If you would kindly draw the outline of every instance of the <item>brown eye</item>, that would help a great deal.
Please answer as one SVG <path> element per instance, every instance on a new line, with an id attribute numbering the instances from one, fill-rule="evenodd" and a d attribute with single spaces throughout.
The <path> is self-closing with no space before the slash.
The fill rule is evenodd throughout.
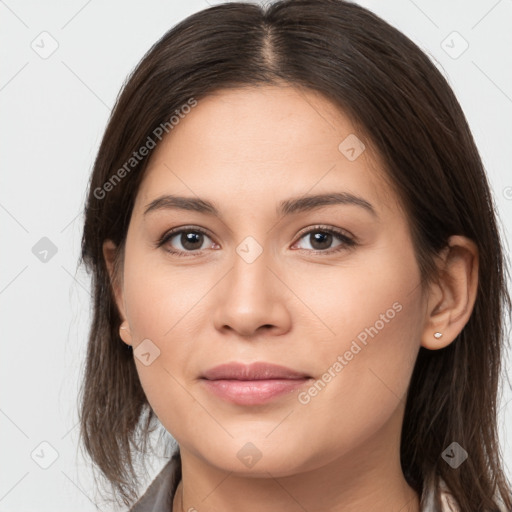
<path id="1" fill-rule="evenodd" d="M 188 232 L 185 231 L 172 237 L 171 240 L 177 238 L 179 242 L 185 250 L 189 250 L 191 251 L 196 250 L 200 250 L 202 245 L 204 241 L 205 235 L 201 233 L 188 231 Z"/>
<path id="2" fill-rule="evenodd" d="M 309 250 L 313 252 L 324 252 L 329 253 L 344 249 L 355 245 L 355 241 L 340 231 L 330 228 L 316 227 L 303 234 L 300 239 L 300 240 L 304 239 L 310 247 L 299 247 L 299 249 L 305 250 Z M 336 245 L 332 246 L 334 242 Z"/>
<path id="3" fill-rule="evenodd" d="M 197 252 L 212 246 L 213 242 L 203 229 L 193 228 L 181 228 L 166 233 L 157 243 L 157 247 L 165 246 L 166 251 L 172 254 L 186 256 L 188 252 L 192 255 Z M 204 243 L 210 240 L 210 243 Z"/>

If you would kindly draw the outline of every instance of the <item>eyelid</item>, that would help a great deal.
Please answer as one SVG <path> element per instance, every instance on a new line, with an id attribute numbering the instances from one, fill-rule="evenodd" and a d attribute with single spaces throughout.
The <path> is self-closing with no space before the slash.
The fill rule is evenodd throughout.
<path id="1" fill-rule="evenodd" d="M 305 235 L 310 233 L 315 230 L 327 232 L 336 234 L 342 237 L 348 238 L 353 240 L 354 242 L 358 241 L 357 237 L 347 230 L 333 226 L 326 225 L 320 224 L 309 226 L 300 231 L 297 237 L 301 238 Z"/>

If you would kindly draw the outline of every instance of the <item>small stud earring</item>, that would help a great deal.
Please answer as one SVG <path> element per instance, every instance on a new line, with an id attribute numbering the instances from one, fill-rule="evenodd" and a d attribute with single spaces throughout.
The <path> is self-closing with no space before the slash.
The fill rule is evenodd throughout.
<path id="1" fill-rule="evenodd" d="M 434 335 L 435 338 L 438 339 L 442 337 L 442 333 L 440 332 L 435 332 Z"/>

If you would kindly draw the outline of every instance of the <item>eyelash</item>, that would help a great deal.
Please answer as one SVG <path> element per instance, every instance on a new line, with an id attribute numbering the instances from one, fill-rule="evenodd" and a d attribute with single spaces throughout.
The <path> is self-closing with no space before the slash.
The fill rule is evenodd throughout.
<path id="1" fill-rule="evenodd" d="M 319 226 L 314 226 L 307 231 L 301 234 L 298 239 L 299 240 L 312 233 L 318 232 L 331 234 L 337 237 L 342 243 L 333 249 L 321 250 L 297 249 L 312 254 L 333 254 L 353 247 L 357 245 L 356 241 L 348 236 L 343 232 L 335 228 L 318 225 Z M 166 243 L 178 234 L 187 233 L 201 233 L 211 238 L 207 231 L 201 228 L 192 226 L 188 227 L 175 228 L 163 234 L 155 244 L 157 248 L 161 248 Z M 201 253 L 201 251 L 186 251 L 172 250 L 164 248 L 165 251 L 173 255 L 180 257 L 187 257 L 194 256 Z"/>

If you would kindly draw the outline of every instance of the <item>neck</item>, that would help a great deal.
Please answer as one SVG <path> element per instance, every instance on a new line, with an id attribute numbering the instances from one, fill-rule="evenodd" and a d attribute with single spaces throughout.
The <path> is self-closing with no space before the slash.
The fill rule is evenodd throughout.
<path id="1" fill-rule="evenodd" d="M 411 512 L 420 512 L 419 495 L 407 484 L 401 469 L 399 452 L 400 442 L 395 423 L 401 424 L 392 419 L 384 428 L 387 432 L 380 432 L 360 445 L 356 450 L 351 450 L 319 467 L 284 477 L 274 477 L 269 473 L 256 477 L 239 476 L 211 464 L 181 446 L 182 478 L 176 492 L 173 508 L 174 512 L 222 510 L 228 512 L 243 510 L 247 512 L 259 512 L 263 510 L 279 510 L 283 512 L 295 512 L 299 510 L 315 510 L 323 512 L 365 512 L 369 510 Z"/>

